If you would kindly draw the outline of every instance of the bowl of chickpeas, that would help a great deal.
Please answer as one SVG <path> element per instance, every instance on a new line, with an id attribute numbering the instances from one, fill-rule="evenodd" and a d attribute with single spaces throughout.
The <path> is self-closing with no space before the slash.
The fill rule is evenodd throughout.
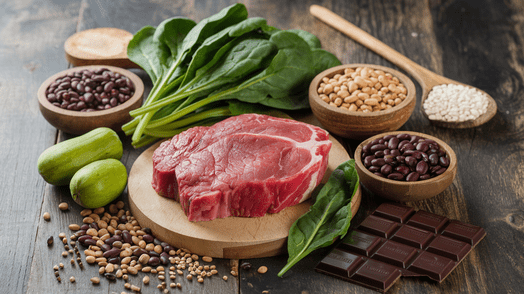
<path id="1" fill-rule="evenodd" d="M 347 64 L 334 67 L 321 72 L 312 80 L 309 90 L 309 102 L 313 113 L 320 123 L 329 131 L 334 134 L 345 138 L 362 140 L 381 133 L 398 130 L 410 117 L 416 105 L 416 89 L 412 80 L 400 72 L 387 67 L 369 64 Z"/>

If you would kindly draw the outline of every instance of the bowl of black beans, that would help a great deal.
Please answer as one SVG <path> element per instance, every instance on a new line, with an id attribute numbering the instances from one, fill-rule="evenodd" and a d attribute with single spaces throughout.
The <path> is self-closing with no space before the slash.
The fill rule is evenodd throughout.
<path id="1" fill-rule="evenodd" d="M 355 151 L 355 161 L 358 174 L 361 182 L 368 190 L 377 195 L 387 199 L 402 202 L 418 201 L 436 196 L 450 186 L 456 176 L 457 166 L 457 158 L 451 147 L 439 139 L 423 133 L 403 131 L 395 131 L 380 134 L 369 138 L 361 143 Z"/>
<path id="2" fill-rule="evenodd" d="M 99 127 L 108 127 L 120 132 L 122 124 L 132 120 L 128 112 L 141 106 L 144 87 L 142 80 L 132 72 L 118 67 L 98 65 L 75 67 L 58 73 L 48 78 L 40 87 L 37 94 L 41 113 L 48 122 L 58 129 L 67 133 L 79 135 Z"/>

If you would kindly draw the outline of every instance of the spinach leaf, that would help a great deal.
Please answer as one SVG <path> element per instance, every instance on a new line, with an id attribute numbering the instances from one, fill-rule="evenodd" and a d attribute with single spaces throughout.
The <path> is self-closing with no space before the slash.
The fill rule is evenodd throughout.
<path id="1" fill-rule="evenodd" d="M 351 199 L 358 189 L 359 181 L 358 175 L 355 168 L 355 161 L 352 159 L 338 166 L 333 172 L 328 181 L 322 188 L 316 198 L 315 202 L 307 213 L 302 216 L 294 223 L 290 229 L 288 240 L 288 250 L 289 258 L 287 263 L 277 275 L 280 277 L 299 261 L 314 250 L 331 245 L 338 236 L 343 237 L 347 232 L 352 217 L 351 212 Z"/>
<path id="2" fill-rule="evenodd" d="M 296 29 L 292 29 L 290 30 L 286 30 L 289 32 L 295 33 L 305 41 L 306 41 L 311 49 L 320 49 L 321 47 L 320 40 L 313 34 L 306 31 Z"/>

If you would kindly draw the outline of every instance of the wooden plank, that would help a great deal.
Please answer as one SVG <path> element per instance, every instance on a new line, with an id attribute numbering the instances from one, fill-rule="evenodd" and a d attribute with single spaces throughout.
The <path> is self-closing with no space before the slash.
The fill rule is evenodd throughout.
<path id="1" fill-rule="evenodd" d="M 5 250 L 0 251 L 0 264 L 4 269 L 0 278 L 3 288 L 0 292 L 19 293 L 26 292 L 30 271 L 33 251 L 39 246 L 34 243 L 41 217 L 41 209 L 45 187 L 44 183 L 37 171 L 36 164 L 38 157 L 43 150 L 54 143 L 57 131 L 48 124 L 40 114 L 35 92 L 46 77 L 66 67 L 67 63 L 55 52 L 69 33 L 73 32 L 79 3 L 67 3 L 60 7 L 48 2 L 26 1 L 22 6 L 8 1 L 2 1 L 0 12 L 0 107 L 1 111 L 0 126 L 0 178 L 2 182 L 0 189 L 0 198 L 3 202 L 0 206 L 0 224 L 2 237 L 0 243 Z"/>

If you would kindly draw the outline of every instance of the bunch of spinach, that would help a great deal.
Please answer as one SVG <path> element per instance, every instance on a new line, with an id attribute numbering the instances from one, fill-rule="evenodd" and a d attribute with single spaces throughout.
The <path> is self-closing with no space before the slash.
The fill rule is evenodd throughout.
<path id="1" fill-rule="evenodd" d="M 308 108 L 307 95 L 308 86 L 313 77 L 321 71 L 340 64 L 339 60 L 332 54 L 320 48 L 320 41 L 312 34 L 299 30 L 281 30 L 267 25 L 264 18 L 248 18 L 247 8 L 242 4 L 235 4 L 198 23 L 186 18 L 173 18 L 163 21 L 157 28 L 146 26 L 136 33 L 127 48 L 128 57 L 147 72 L 153 83 L 153 87 L 142 107 L 130 112 L 133 120 L 122 127 L 127 135 L 132 135 L 132 146 L 139 147 L 154 142 L 158 138 L 172 136 L 192 126 L 210 124 L 229 116 L 241 114 L 238 109 L 248 112 L 252 112 L 253 107 L 241 107 L 232 112 L 227 102 L 233 100 L 287 110 Z"/>
<path id="2" fill-rule="evenodd" d="M 352 216 L 351 211 L 351 201 L 359 186 L 359 178 L 355 168 L 355 161 L 352 159 L 338 166 L 333 172 L 328 181 L 321 189 L 316 197 L 315 202 L 307 213 L 297 219 L 290 229 L 288 240 L 288 252 L 289 256 L 287 264 L 278 274 L 279 278 L 299 261 L 313 251 L 317 249 L 331 245 L 338 236 L 343 237 L 349 228 Z"/>

